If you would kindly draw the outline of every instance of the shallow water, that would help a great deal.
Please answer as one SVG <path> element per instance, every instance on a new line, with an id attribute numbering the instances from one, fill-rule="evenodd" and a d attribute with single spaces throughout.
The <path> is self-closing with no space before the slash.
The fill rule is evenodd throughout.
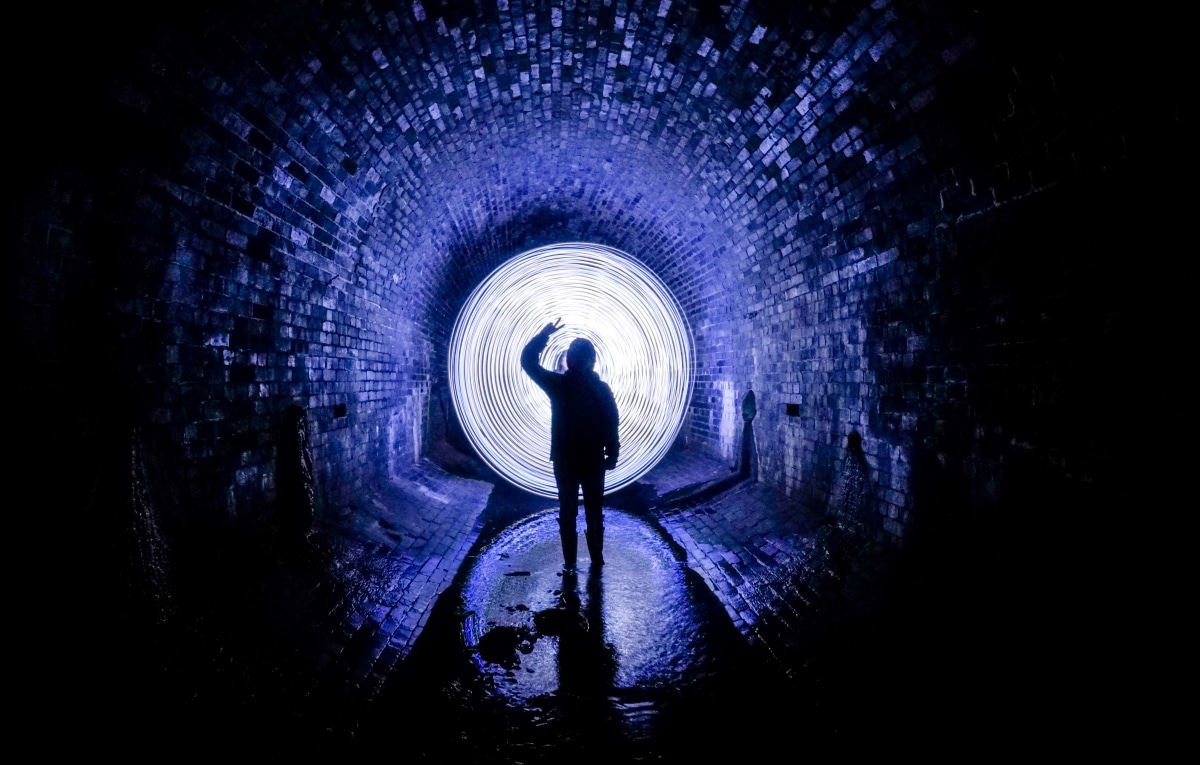
<path id="1" fill-rule="evenodd" d="M 403 736 L 424 761 L 520 762 L 557 761 L 566 756 L 604 756 L 610 761 L 668 761 L 711 746 L 714 731 L 779 730 L 771 719 L 774 673 L 736 631 L 719 603 L 655 528 L 644 519 L 609 508 L 605 512 L 605 566 L 592 567 L 581 532 L 578 572 L 563 576 L 556 512 L 547 510 L 513 523 L 480 547 L 455 589 L 444 594 L 416 649 L 376 702 L 374 724 L 362 731 L 364 738 Z"/>
<path id="2" fill-rule="evenodd" d="M 506 677 L 497 687 L 511 703 L 521 703 L 559 690 L 572 682 L 574 643 L 600 645 L 596 660 L 607 665 L 599 670 L 612 676 L 607 690 L 617 691 L 685 684 L 703 668 L 704 654 L 697 642 L 699 614 L 685 583 L 685 569 L 662 538 L 645 521 L 611 509 L 606 514 L 606 566 L 594 567 L 583 544 L 577 574 L 563 576 L 557 514 L 549 510 L 510 527 L 482 551 L 470 569 L 463 592 L 464 604 L 470 615 L 462 622 L 465 645 L 476 649 L 493 629 L 508 627 L 534 638 L 513 655 L 521 671 L 508 673 L 510 662 L 486 662 L 486 654 L 475 653 L 481 671 Z M 540 627 L 535 617 L 546 610 L 547 628 Z M 568 628 L 556 629 L 554 622 L 563 622 Z"/>

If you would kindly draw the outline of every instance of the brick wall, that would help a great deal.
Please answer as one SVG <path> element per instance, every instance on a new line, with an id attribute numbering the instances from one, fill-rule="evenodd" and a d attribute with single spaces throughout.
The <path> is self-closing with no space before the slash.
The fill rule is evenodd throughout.
<path id="1" fill-rule="evenodd" d="M 69 381 L 102 371 L 91 399 L 122 402 L 103 416 L 146 425 L 190 511 L 235 519 L 260 513 L 274 500 L 275 429 L 285 407 L 297 403 L 309 413 L 320 500 L 325 512 L 349 508 L 363 483 L 415 461 L 428 449 L 430 406 L 445 383 L 445 349 L 454 317 L 474 285 L 509 256 L 552 241 L 587 240 L 622 248 L 654 267 L 679 298 L 693 329 L 697 355 L 695 394 L 682 437 L 689 447 L 733 461 L 744 392 L 757 392 L 760 478 L 819 509 L 829 502 L 851 431 L 861 433 L 883 528 L 903 536 L 921 504 L 995 507 L 1045 484 L 1083 486 L 1099 482 L 1119 452 L 1111 434 L 1088 425 L 1100 350 L 1131 325 L 1111 299 L 1131 277 L 1085 255 L 1074 232 L 1086 231 L 1091 249 L 1137 239 L 1135 186 L 1157 183 L 1155 146 L 1182 136 L 1183 120 L 1170 79 L 1106 64 L 1120 25 L 1080 28 L 1077 15 L 1049 18 L 1035 6 L 914 2 L 693 4 L 669 0 L 499 3 L 254 3 L 126 24 L 123 38 L 93 41 L 81 16 L 68 45 L 53 39 L 80 78 L 33 80 L 24 87 L 36 117 L 18 221 L 17 318 L 25 355 L 45 375 L 22 384 L 65 432 L 82 432 L 101 414 L 62 394 Z M 1148 96 L 1135 105 L 1109 97 L 1135 86 Z M 1121 222 L 1115 241 L 1097 221 Z"/>

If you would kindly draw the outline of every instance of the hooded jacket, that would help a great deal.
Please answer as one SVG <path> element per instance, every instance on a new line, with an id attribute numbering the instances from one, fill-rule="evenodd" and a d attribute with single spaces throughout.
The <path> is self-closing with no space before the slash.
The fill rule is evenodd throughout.
<path id="1" fill-rule="evenodd" d="M 573 468 L 602 468 L 606 460 L 614 464 L 619 453 L 618 412 L 611 389 L 593 370 L 570 368 L 564 373 L 551 372 L 540 365 L 540 356 L 549 341 L 549 335 L 542 332 L 529 341 L 522 352 L 521 367 L 550 398 L 552 412 L 550 461 L 563 462 Z"/>

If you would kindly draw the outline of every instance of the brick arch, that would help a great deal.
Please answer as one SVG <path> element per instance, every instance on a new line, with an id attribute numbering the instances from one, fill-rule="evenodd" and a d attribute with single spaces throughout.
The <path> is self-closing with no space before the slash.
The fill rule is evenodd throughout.
<path id="1" fill-rule="evenodd" d="M 1087 72 L 1096 51 L 1038 33 L 1022 48 L 1020 9 L 1005 17 L 988 3 L 964 18 L 950 3 L 705 4 L 595 1 L 567 6 L 428 2 L 383 9 L 361 2 L 194 7 L 190 17 L 132 19 L 120 40 L 95 40 L 83 15 L 65 47 L 78 77 L 31 82 L 21 93 L 46 109 L 20 177 L 31 179 L 20 216 L 22 345 L 36 361 L 82 373 L 87 349 L 71 334 L 99 313 L 92 337 L 135 419 L 148 424 L 201 512 L 243 514 L 274 496 L 272 420 L 294 403 L 311 412 L 317 473 L 328 503 L 343 505 L 400 448 L 419 453 L 419 435 L 398 444 L 384 433 L 412 433 L 443 370 L 445 331 L 470 287 L 504 257 L 551 238 L 597 240 L 646 257 L 683 302 L 697 336 L 698 381 L 686 434 L 698 449 L 723 456 L 740 395 L 751 388 L 759 398 L 762 478 L 820 505 L 829 494 L 847 433 L 859 429 L 891 531 L 900 534 L 914 502 L 907 475 L 913 449 L 946 440 L 936 423 L 954 421 L 970 442 L 974 412 L 986 410 L 988 422 L 1031 421 L 1034 394 L 993 387 L 984 364 L 974 366 L 984 401 L 955 400 L 968 359 L 945 355 L 940 309 L 963 321 L 1004 296 L 979 280 L 943 281 L 965 226 L 1011 227 L 1021 205 L 1053 188 L 1069 197 L 1091 177 L 1118 167 L 1136 175 L 1157 127 L 1180 131 L 1167 87 L 1145 119 L 1108 109 Z M 1033 434 L 1024 443 L 1053 463 L 1055 437 Z M 956 330 L 955 340 L 984 355 L 978 335 Z M 1075 266 L 1050 259 L 1054 280 Z M 1016 446 L 987 444 L 993 459 Z M 1101 330 L 1076 327 L 1086 344 Z M 82 130 L 86 117 L 107 130 Z M 938 291 L 966 288 L 948 301 Z"/>

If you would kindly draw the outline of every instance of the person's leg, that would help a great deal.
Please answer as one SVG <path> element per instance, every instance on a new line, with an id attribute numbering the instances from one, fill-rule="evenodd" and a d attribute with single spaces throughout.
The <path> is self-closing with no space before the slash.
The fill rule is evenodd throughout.
<path id="1" fill-rule="evenodd" d="M 582 478 L 583 496 L 587 528 L 586 537 L 589 554 L 593 565 L 604 565 L 604 560 L 602 552 L 603 544 L 603 519 L 602 514 L 604 483 L 604 471 L 602 466 L 599 470 L 589 471 Z"/>
<path id="2" fill-rule="evenodd" d="M 560 505 L 559 528 L 565 568 L 572 571 L 576 565 L 578 541 L 576 527 L 579 499 L 579 479 L 560 461 L 555 461 L 554 469 Z"/>

